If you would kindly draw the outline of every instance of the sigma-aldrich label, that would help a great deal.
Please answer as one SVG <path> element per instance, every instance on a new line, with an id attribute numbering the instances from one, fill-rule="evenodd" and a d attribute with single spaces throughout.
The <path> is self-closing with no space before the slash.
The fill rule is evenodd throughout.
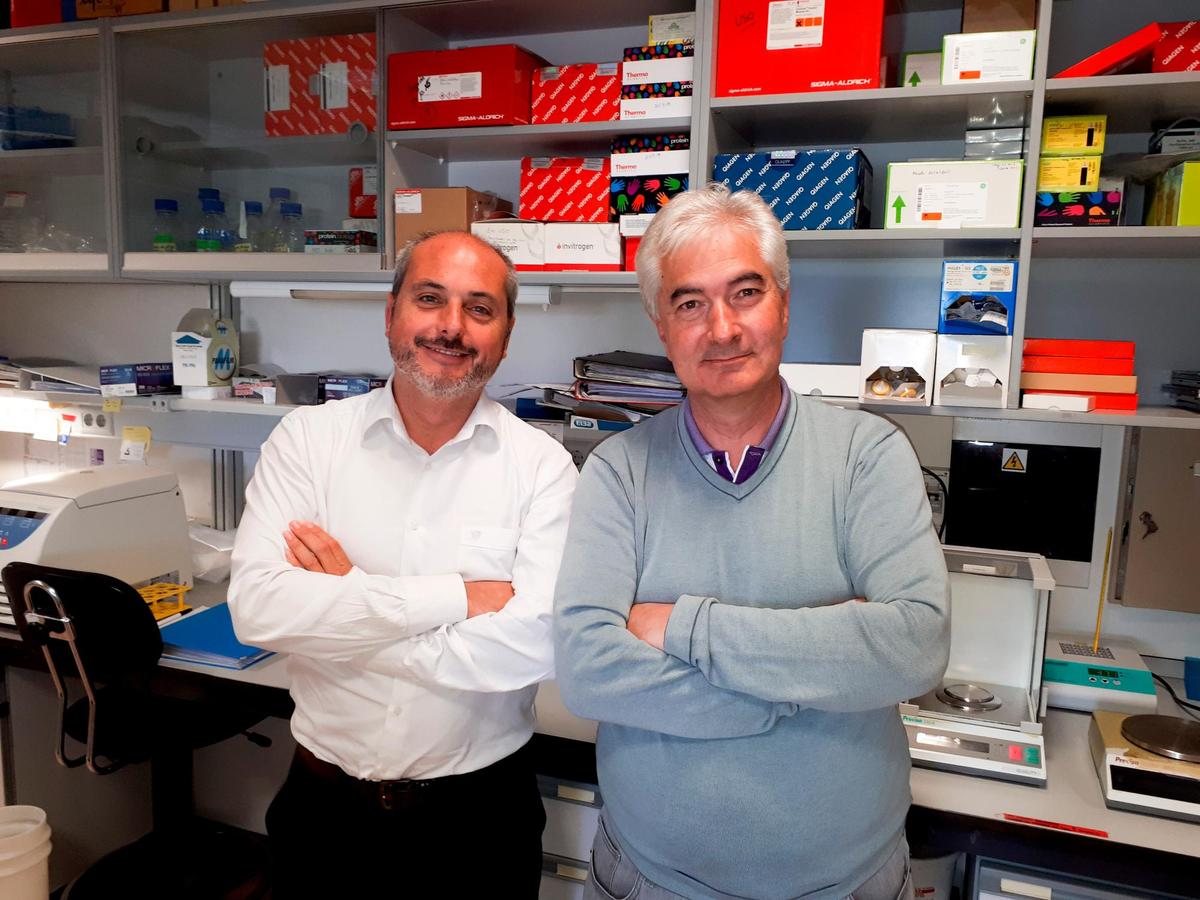
<path id="1" fill-rule="evenodd" d="M 759 194 L 776 215 L 785 230 L 844 230 L 869 227 L 870 217 L 868 206 L 872 174 L 869 162 L 858 148 L 777 151 L 770 153 L 718 154 L 714 161 L 713 178 L 733 190 L 749 190 Z"/>

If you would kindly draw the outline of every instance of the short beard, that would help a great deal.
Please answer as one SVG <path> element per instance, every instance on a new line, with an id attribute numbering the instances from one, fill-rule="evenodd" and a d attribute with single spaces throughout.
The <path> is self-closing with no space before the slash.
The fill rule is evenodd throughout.
<path id="1" fill-rule="evenodd" d="M 415 348 L 401 349 L 395 346 L 390 346 L 397 376 L 407 379 L 422 394 L 430 399 L 446 401 L 456 400 L 480 392 L 496 371 L 498 364 L 490 365 L 485 362 L 478 362 L 461 378 L 438 378 L 429 376 L 417 362 Z M 452 349 L 462 349 L 461 343 L 433 340 L 425 342 L 432 346 L 446 346 Z"/>

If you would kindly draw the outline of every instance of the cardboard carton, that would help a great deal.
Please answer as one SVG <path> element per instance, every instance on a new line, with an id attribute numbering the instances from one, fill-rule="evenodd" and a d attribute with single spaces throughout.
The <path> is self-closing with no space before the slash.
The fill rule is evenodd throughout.
<path id="1" fill-rule="evenodd" d="M 884 228 L 1014 228 L 1019 225 L 1024 161 L 1008 159 L 889 163 L 884 216 Z"/>
<path id="2" fill-rule="evenodd" d="M 898 329 L 865 329 L 863 335 L 859 379 L 859 396 L 863 402 L 902 405 L 932 405 L 937 336 L 933 331 Z"/>
<path id="3" fill-rule="evenodd" d="M 1018 263 L 1014 260 L 944 260 L 943 265 L 942 287 L 938 328 L 939 334 L 976 335 L 1008 335 L 1012 333 L 1017 294 Z"/>
<path id="4" fill-rule="evenodd" d="M 377 81 L 375 33 L 307 38 L 270 42 L 265 45 L 263 53 L 265 86 L 265 128 L 267 136 L 287 136 L 347 133 L 354 124 L 375 132 L 377 120 L 376 105 Z"/>
<path id="5" fill-rule="evenodd" d="M 870 220 L 868 205 L 871 187 L 872 170 L 862 151 L 856 148 L 820 150 L 781 150 L 768 153 L 718 154 L 714 159 L 713 180 L 721 182 L 732 190 L 749 190 L 757 192 L 774 212 L 785 230 L 844 230 L 868 227 Z"/>
<path id="6" fill-rule="evenodd" d="M 475 222 L 470 227 L 471 233 L 492 244 L 506 254 L 518 270 L 537 271 L 545 269 L 546 253 L 546 227 L 545 223 L 513 219 L 497 219 Z"/>
<path id="7" fill-rule="evenodd" d="M 1006 403 L 1006 393 L 1009 383 L 1011 337 L 999 336 L 939 334 L 937 340 L 937 356 L 935 370 L 934 405 L 994 408 L 1003 408 Z"/>
<path id="8" fill-rule="evenodd" d="M 455 230 L 467 231 L 474 222 L 482 220 L 497 212 L 512 212 L 511 203 L 493 195 L 462 187 L 396 189 L 393 200 L 395 246 L 398 251 L 404 244 L 425 232 Z"/>
<path id="9" fill-rule="evenodd" d="M 603 222 L 608 221 L 610 165 L 608 158 L 543 158 L 525 157 L 521 164 L 519 209 L 521 218 L 533 220 L 569 222 Z"/>
<path id="10" fill-rule="evenodd" d="M 232 320 L 217 318 L 210 309 L 195 308 L 186 313 L 171 336 L 174 383 L 184 387 L 184 397 L 189 395 L 187 388 L 229 387 L 238 366 L 239 352 L 239 338 Z"/>

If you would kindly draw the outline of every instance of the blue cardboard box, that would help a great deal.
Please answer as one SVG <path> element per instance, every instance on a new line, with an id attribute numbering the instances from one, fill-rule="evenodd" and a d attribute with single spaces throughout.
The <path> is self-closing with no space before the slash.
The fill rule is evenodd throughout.
<path id="1" fill-rule="evenodd" d="M 943 265 L 942 288 L 937 333 L 948 334 L 1012 335 L 1017 289 L 1018 263 L 1013 259 L 989 260 L 944 260 Z"/>
<path id="2" fill-rule="evenodd" d="M 772 209 L 785 230 L 849 230 L 869 227 L 869 204 L 872 168 L 860 149 L 853 148 L 811 150 L 784 150 L 759 153 L 715 155 L 713 179 L 732 189 L 756 191 Z"/>
<path id="3" fill-rule="evenodd" d="M 123 397 L 140 396 L 163 393 L 179 393 L 173 382 L 173 364 L 168 362 L 161 363 L 125 364 L 100 366 L 100 395 L 108 397 Z"/>

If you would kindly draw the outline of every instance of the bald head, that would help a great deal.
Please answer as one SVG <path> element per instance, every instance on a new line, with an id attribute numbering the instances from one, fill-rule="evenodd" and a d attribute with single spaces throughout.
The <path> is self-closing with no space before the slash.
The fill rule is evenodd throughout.
<path id="1" fill-rule="evenodd" d="M 507 255 L 490 243 L 466 231 L 443 231 L 425 233 L 410 241 L 398 252 L 391 295 L 393 299 L 400 293 L 416 258 L 422 263 L 422 268 L 427 268 L 427 263 L 456 267 L 467 266 L 484 278 L 499 273 L 502 294 L 509 322 L 514 319 L 519 284 L 516 272 Z"/>

